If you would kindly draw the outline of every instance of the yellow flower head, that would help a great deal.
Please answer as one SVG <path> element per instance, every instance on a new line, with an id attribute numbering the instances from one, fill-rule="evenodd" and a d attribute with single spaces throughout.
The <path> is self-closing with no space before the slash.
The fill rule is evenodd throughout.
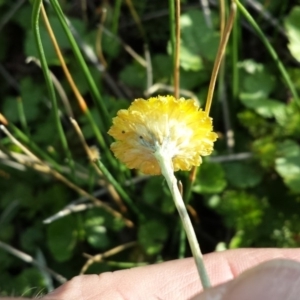
<path id="1" fill-rule="evenodd" d="M 128 110 L 120 110 L 117 115 L 113 120 L 113 124 L 108 133 L 117 140 L 111 146 L 111 148 L 117 158 L 123 162 L 129 168 L 135 168 L 141 170 L 143 174 L 156 175 L 161 174 L 161 168 L 154 154 L 159 150 L 164 152 L 168 158 L 169 157 L 173 164 L 173 170 L 190 170 L 192 166 L 198 166 L 202 161 L 201 156 L 209 155 L 213 150 L 213 143 L 217 138 L 217 134 L 212 131 L 212 120 L 205 112 L 200 109 L 196 101 L 190 99 L 186 100 L 183 98 L 177 99 L 172 96 L 157 96 L 147 100 L 141 99 L 136 99 L 131 105 Z"/>

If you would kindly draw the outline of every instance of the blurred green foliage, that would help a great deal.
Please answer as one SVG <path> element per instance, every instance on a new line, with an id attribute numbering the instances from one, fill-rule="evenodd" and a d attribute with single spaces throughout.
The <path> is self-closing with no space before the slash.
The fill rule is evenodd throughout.
<path id="1" fill-rule="evenodd" d="M 136 213 L 112 192 L 105 178 L 97 173 L 89 161 L 78 137 L 69 121 L 70 112 L 61 100 L 62 94 L 58 93 L 59 111 L 54 112 L 59 115 L 73 159 L 74 170 L 70 170 L 53 117 L 53 109 L 41 69 L 33 63 L 24 62 L 28 56 L 39 58 L 31 23 L 32 6 L 30 2 L 0 0 L 0 55 L 1 91 L 0 112 L 9 122 L 7 128 L 31 151 L 73 184 L 107 204 L 134 223 L 134 227 L 127 227 L 123 220 L 113 215 L 34 162 L 1 131 L 0 140 L 0 295 L 13 295 L 34 296 L 48 292 L 63 281 L 47 272 L 46 266 L 68 279 L 78 274 L 86 261 L 83 253 L 95 255 L 132 241 L 138 242 L 130 248 L 115 254 L 111 260 L 120 264 L 109 264 L 110 257 L 91 266 L 87 272 L 103 272 L 141 263 L 148 263 L 177 258 L 181 245 L 179 219 L 164 180 L 159 176 L 149 178 L 111 161 L 104 149 L 99 146 L 89 119 L 80 109 L 66 80 L 44 24 L 40 21 L 40 34 L 49 68 L 57 78 L 70 103 L 73 117 L 77 120 L 89 145 L 100 147 L 101 160 L 127 194 L 137 208 Z M 218 87 L 212 109 L 215 130 L 220 134 L 213 155 L 205 159 L 198 171 L 188 203 L 201 246 L 205 252 L 214 251 L 221 242 L 228 248 L 247 247 L 300 247 L 300 222 L 299 218 L 300 198 L 300 114 L 299 99 L 293 99 L 278 69 L 259 39 L 243 18 L 238 16 L 236 30 L 237 39 L 229 44 L 223 72 L 218 79 L 225 85 L 225 92 Z M 120 15 L 112 3 L 105 1 L 87 1 L 87 11 L 81 10 L 80 1 L 59 1 L 88 63 L 88 68 L 112 119 L 120 108 L 127 108 L 134 98 L 146 97 L 146 89 L 157 83 L 161 86 L 154 94 L 168 94 L 172 83 L 172 64 L 167 1 L 132 1 L 141 20 L 147 39 L 141 36 L 126 4 L 122 2 Z M 218 8 L 211 7 L 211 28 L 207 25 L 198 1 L 183 1 L 181 20 L 181 88 L 189 92 L 185 97 L 195 96 L 204 104 L 219 39 L 219 25 Z M 271 16 L 249 9 L 281 58 L 296 89 L 300 94 L 300 27 L 300 7 L 287 0 L 284 6 L 259 1 Z M 92 119 L 103 135 L 107 149 L 110 141 L 102 121 L 81 65 L 77 60 L 56 13 L 49 3 L 46 7 L 50 22 L 76 85 L 88 104 Z M 99 24 L 103 7 L 107 9 L 107 16 L 101 36 L 101 50 L 108 68 L 103 72 L 103 60 L 99 54 Z M 37 263 L 31 264 L 14 255 L 3 245 L 7 245 L 30 255 Z M 149 62 L 143 50 L 146 43 L 151 56 L 152 81 L 146 66 Z M 189 174 L 178 172 L 184 188 L 189 184 Z M 233 93 L 234 82 L 238 83 L 238 94 Z M 184 255 L 191 256 L 188 247 Z M 233 54 L 236 49 L 238 58 Z"/>

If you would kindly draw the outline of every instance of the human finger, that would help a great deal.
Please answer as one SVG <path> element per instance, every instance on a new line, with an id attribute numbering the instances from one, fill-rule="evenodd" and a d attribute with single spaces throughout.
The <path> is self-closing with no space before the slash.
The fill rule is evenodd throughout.
<path id="1" fill-rule="evenodd" d="M 98 275 L 91 275 L 77 276 L 44 298 L 46 300 L 61 300 L 76 299 L 85 300 L 97 299 L 120 300 L 129 299 L 133 300 L 146 299 L 170 299 L 174 300 L 179 299 L 190 299 L 201 292 L 202 288 L 194 262 L 192 258 L 171 261 L 149 266 L 113 272 L 109 272 Z M 265 261 L 280 258 L 290 259 L 300 261 L 300 249 L 238 249 L 228 251 L 212 253 L 205 256 L 205 264 L 213 286 L 221 284 L 236 277 L 241 273 Z"/>
<path id="2" fill-rule="evenodd" d="M 287 299 L 292 300 L 298 300 L 300 293 L 300 263 L 295 261 L 278 259 L 280 260 L 274 260 L 263 263 L 247 271 L 235 279 L 221 285 L 206 290 L 202 293 L 191 300 L 207 300 L 211 299 L 218 300 L 253 300 L 251 299 L 260 300 L 268 299 L 277 300 Z"/>

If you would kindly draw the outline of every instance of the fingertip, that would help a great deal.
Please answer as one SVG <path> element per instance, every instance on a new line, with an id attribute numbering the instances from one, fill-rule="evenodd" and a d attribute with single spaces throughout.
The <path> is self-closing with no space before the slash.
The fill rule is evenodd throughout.
<path id="1" fill-rule="evenodd" d="M 58 300 L 77 299 L 81 299 L 83 300 L 90 295 L 96 294 L 98 289 L 99 275 L 79 275 L 81 276 L 76 276 L 44 297 L 41 299 L 46 300 Z"/>
<path id="2" fill-rule="evenodd" d="M 195 300 L 206 300 L 210 299 L 219 300 L 254 300 L 263 300 L 267 299 L 278 300 L 286 299 L 293 300 L 298 300 L 300 293 L 300 263 L 292 260 L 284 260 L 274 260 L 266 262 L 256 267 L 245 272 L 235 279 L 211 289 L 206 290 L 202 294 L 192 299 Z"/>

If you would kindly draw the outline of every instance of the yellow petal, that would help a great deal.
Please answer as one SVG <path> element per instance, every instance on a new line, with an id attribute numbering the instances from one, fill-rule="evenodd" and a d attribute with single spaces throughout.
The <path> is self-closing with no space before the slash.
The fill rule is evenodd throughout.
<path id="1" fill-rule="evenodd" d="M 213 150 L 213 143 L 217 138 L 217 134 L 213 132 L 212 119 L 205 114 L 199 107 L 195 101 L 191 99 L 186 100 L 183 98 L 177 99 L 172 96 L 159 96 L 146 99 L 136 99 L 127 110 L 120 110 L 117 115 L 113 120 L 113 124 L 108 133 L 116 139 L 111 148 L 115 156 L 124 163 L 129 168 L 133 168 L 138 169 L 145 174 L 156 175 L 161 173 L 159 165 L 153 154 L 157 151 L 158 147 L 163 149 L 169 156 L 173 163 L 173 167 L 174 171 L 181 170 L 189 170 L 194 166 L 200 165 L 202 161 L 201 156 L 209 155 Z"/>

